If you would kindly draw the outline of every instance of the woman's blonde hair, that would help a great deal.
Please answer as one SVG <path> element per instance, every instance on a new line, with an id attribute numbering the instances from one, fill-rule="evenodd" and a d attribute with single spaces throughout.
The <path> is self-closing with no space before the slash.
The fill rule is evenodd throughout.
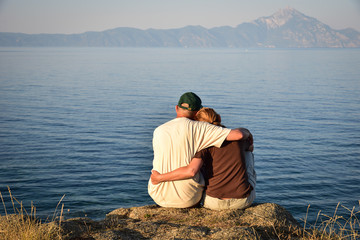
<path id="1" fill-rule="evenodd" d="M 217 114 L 215 110 L 211 108 L 207 107 L 203 107 L 205 108 L 201 108 L 197 113 L 195 117 L 195 120 L 200 121 L 208 122 L 215 125 L 223 127 L 226 127 L 221 124 L 221 118 L 219 114 Z"/>

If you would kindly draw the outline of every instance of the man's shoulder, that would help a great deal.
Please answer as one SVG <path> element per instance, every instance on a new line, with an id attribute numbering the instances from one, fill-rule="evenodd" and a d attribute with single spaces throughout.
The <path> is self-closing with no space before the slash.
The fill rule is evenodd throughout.
<path id="1" fill-rule="evenodd" d="M 196 122 L 192 120 L 184 117 L 181 118 L 175 118 L 164 123 L 157 127 L 155 130 L 157 129 L 168 128 L 166 127 L 171 127 L 183 124 L 187 122 Z"/>
<path id="2" fill-rule="evenodd" d="M 206 132 L 206 129 L 211 130 L 219 129 L 223 130 L 224 128 L 205 122 L 192 120 L 192 119 L 191 119 L 183 117 L 179 118 L 176 118 L 164 123 L 156 128 L 153 133 L 160 132 L 172 132 L 176 129 L 202 129 Z"/>
<path id="3" fill-rule="evenodd" d="M 155 135 L 155 133 L 166 132 L 170 131 L 175 127 L 178 125 L 179 125 L 179 121 L 178 118 L 174 118 L 174 119 L 168 121 L 162 124 L 155 128 L 154 133 Z"/>
<path id="4" fill-rule="evenodd" d="M 174 123 L 173 122 L 177 119 L 175 118 L 176 119 L 172 119 L 162 124 L 155 128 L 155 130 L 165 128 L 170 125 Z"/>

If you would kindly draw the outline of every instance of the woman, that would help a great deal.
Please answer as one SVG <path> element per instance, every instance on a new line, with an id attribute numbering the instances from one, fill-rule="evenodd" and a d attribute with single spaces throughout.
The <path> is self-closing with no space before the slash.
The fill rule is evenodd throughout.
<path id="1" fill-rule="evenodd" d="M 197 153 L 188 166 L 179 168 L 169 173 L 161 174 L 155 171 L 152 172 L 151 179 L 154 184 L 166 181 L 173 181 L 191 178 L 201 169 L 205 179 L 206 185 L 206 189 L 203 202 L 204 207 L 217 210 L 226 209 L 243 209 L 251 205 L 256 196 L 255 192 L 256 178 L 256 174 L 254 170 L 254 160 L 252 152 L 253 149 L 252 136 L 246 140 L 234 141 L 225 141 L 220 148 L 212 147 L 205 149 Z M 196 120 L 208 122 L 215 125 L 221 126 L 221 117 L 211 108 L 201 108 L 196 115 Z"/>

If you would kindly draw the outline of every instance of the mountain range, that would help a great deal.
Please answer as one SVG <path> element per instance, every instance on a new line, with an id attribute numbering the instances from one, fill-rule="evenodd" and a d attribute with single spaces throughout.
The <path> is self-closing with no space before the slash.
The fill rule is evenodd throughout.
<path id="1" fill-rule="evenodd" d="M 99 32 L 87 32 L 79 34 L 46 34 L 0 33 L 0 46 L 3 47 L 172 47 L 195 48 L 305 48 L 356 48 L 360 47 L 360 32 L 350 28 L 339 30 L 335 30 L 314 18 L 307 16 L 293 8 L 287 7 L 288 8 L 282 9 L 270 16 L 259 18 L 251 22 L 239 24 L 235 27 L 225 26 L 212 28 L 208 29 L 201 26 L 187 26 L 183 28 L 162 30 L 160 29 L 150 29 L 144 30 L 133 28 L 122 27 Z"/>

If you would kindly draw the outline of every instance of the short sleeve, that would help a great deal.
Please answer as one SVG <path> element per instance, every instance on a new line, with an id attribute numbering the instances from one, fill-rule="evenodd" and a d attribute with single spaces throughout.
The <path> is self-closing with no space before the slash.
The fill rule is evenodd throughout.
<path id="1" fill-rule="evenodd" d="M 202 154 L 201 151 L 199 152 L 197 152 L 194 157 L 195 158 L 202 158 Z"/>
<path id="2" fill-rule="evenodd" d="M 195 154 L 194 158 L 200 158 L 204 160 L 205 159 L 207 154 L 209 154 L 209 149 L 211 149 L 211 147 L 209 148 L 207 148 L 200 151 Z"/>
<path id="3" fill-rule="evenodd" d="M 193 132 L 196 133 L 196 137 L 198 145 L 198 150 L 200 150 L 213 146 L 217 147 L 221 147 L 222 144 L 230 133 L 231 129 L 229 129 L 217 126 L 214 125 L 206 122 L 197 122 L 193 125 L 196 126 L 196 130 Z"/>

